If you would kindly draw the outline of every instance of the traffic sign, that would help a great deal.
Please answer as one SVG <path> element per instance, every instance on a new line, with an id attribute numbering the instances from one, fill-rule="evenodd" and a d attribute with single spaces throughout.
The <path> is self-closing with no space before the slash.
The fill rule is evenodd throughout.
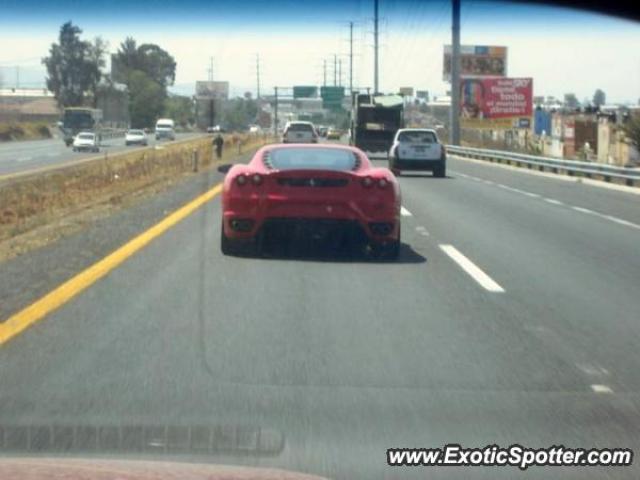
<path id="1" fill-rule="evenodd" d="M 317 95 L 317 87 L 313 86 L 293 86 L 293 94 L 294 98 L 315 98 Z"/>
<path id="2" fill-rule="evenodd" d="M 323 108 L 332 109 L 338 109 L 342 107 L 342 103 L 345 95 L 345 88 L 338 86 L 322 86 L 321 89 L 321 95 L 323 102 Z"/>

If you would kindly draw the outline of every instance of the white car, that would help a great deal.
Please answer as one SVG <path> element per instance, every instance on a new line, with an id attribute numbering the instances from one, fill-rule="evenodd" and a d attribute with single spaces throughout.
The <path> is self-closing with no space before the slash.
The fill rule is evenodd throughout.
<path id="1" fill-rule="evenodd" d="M 296 121 L 292 122 L 288 122 L 283 130 L 282 143 L 318 143 L 318 135 L 313 124 L 311 122 Z"/>
<path id="2" fill-rule="evenodd" d="M 423 171 L 425 170 L 433 172 L 433 176 L 442 178 L 446 176 L 446 150 L 439 140 L 436 131 L 432 129 L 401 129 L 397 131 L 392 147 L 389 152 L 389 169 L 393 171 L 395 175 L 400 175 L 404 171 Z"/>
<path id="3" fill-rule="evenodd" d="M 139 145 L 148 146 L 148 139 L 146 134 L 143 130 L 135 129 L 131 129 L 126 132 L 125 139 L 125 146 L 135 145 Z"/>
<path id="4" fill-rule="evenodd" d="M 93 132 L 81 132 L 76 135 L 73 141 L 72 146 L 73 151 L 82 151 L 99 152 L 99 145 L 98 140 L 96 136 Z"/>

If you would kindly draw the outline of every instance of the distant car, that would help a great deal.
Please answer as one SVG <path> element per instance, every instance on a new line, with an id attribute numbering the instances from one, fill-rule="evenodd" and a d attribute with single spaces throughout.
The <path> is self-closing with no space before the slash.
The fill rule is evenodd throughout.
<path id="1" fill-rule="evenodd" d="M 249 131 L 250 133 L 257 134 L 262 133 L 262 129 L 260 126 L 256 125 L 252 125 L 251 127 L 250 125 Z"/>
<path id="2" fill-rule="evenodd" d="M 431 171 L 435 177 L 446 177 L 446 150 L 439 140 L 436 131 L 432 129 L 400 129 L 396 134 L 393 144 L 389 152 L 389 167 L 396 175 L 400 175 L 404 171 Z"/>
<path id="3" fill-rule="evenodd" d="M 76 135 L 73 141 L 72 146 L 73 151 L 82 151 L 99 152 L 99 144 L 97 136 L 92 132 L 81 132 Z"/>
<path id="4" fill-rule="evenodd" d="M 356 242 L 364 246 L 376 257 L 390 259 L 398 258 L 400 243 L 400 219 L 401 197 L 398 181 L 388 169 L 374 167 L 364 152 L 356 148 L 343 145 L 291 145 L 273 144 L 259 149 L 248 164 L 235 164 L 228 172 L 223 183 L 221 250 L 226 255 L 240 255 L 260 252 L 260 244 L 274 239 L 278 245 L 300 236 L 308 236 L 311 241 L 326 241 L 332 245 Z"/>
<path id="5" fill-rule="evenodd" d="M 214 133 L 215 131 L 215 127 L 211 126 L 209 126 L 206 131 L 208 132 L 206 133 Z"/>
<path id="6" fill-rule="evenodd" d="M 317 129 L 319 136 L 325 138 L 327 135 L 329 128 L 325 126 L 319 126 Z"/>
<path id="7" fill-rule="evenodd" d="M 318 143 L 318 135 L 313 124 L 311 122 L 301 121 L 295 121 L 287 123 L 284 129 L 282 139 L 282 143 Z"/>
<path id="8" fill-rule="evenodd" d="M 338 140 L 342 138 L 343 132 L 340 130 L 336 128 L 329 128 L 326 137 L 329 140 Z"/>
<path id="9" fill-rule="evenodd" d="M 135 145 L 139 145 L 148 146 L 148 139 L 146 134 L 144 130 L 136 129 L 131 129 L 126 132 L 125 137 L 125 146 Z"/>
<path id="10" fill-rule="evenodd" d="M 155 137 L 157 141 L 163 138 L 166 138 L 170 140 L 175 140 L 175 122 L 171 119 L 162 118 L 157 121 L 155 129 Z"/>
<path id="11" fill-rule="evenodd" d="M 219 125 L 215 125 L 217 126 L 209 127 L 207 130 L 208 133 L 227 133 L 227 129 Z"/>

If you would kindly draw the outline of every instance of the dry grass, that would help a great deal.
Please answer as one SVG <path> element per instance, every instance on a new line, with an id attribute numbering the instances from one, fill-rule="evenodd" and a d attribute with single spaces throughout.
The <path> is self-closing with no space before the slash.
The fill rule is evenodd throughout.
<path id="1" fill-rule="evenodd" d="M 127 207 L 139 199 L 166 189 L 178 180 L 194 173 L 193 155 L 198 155 L 198 171 L 211 168 L 218 162 L 212 158 L 211 137 L 174 144 L 164 144 L 164 148 L 158 149 L 151 148 L 134 152 L 129 152 L 15 180 L 0 187 L 0 261 L 22 254 L 76 231 L 96 220 L 118 209 Z M 264 144 L 265 139 L 245 136 L 229 136 L 226 140 L 222 161 L 229 161 L 238 156 L 238 146 L 245 153 Z"/>
<path id="2" fill-rule="evenodd" d="M 23 140 L 30 140 L 50 138 L 52 136 L 47 122 L 10 122 L 6 123 L 0 123 L 0 141 Z"/>

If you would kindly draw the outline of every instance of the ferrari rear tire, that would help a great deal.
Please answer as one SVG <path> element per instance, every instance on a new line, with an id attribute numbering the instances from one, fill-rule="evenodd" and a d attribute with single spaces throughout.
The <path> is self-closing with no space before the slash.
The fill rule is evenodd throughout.
<path id="1" fill-rule="evenodd" d="M 400 252 L 400 241 L 396 240 L 385 244 L 374 244 L 370 246 L 371 248 L 372 257 L 377 260 L 394 261 L 398 259 Z"/>
<path id="2" fill-rule="evenodd" d="M 221 251 L 224 255 L 231 256 L 247 256 L 254 255 L 256 251 L 255 241 L 251 240 L 235 240 L 227 237 L 224 232 L 224 226 L 221 226 L 221 242 L 220 240 Z"/>

